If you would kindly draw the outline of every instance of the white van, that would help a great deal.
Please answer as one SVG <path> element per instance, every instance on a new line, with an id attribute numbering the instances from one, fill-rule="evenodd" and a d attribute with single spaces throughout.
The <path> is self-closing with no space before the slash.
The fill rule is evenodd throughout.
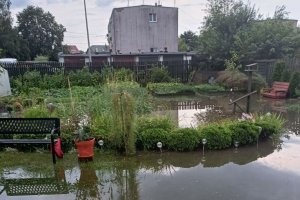
<path id="1" fill-rule="evenodd" d="M 17 59 L 13 58 L 0 58 L 0 64 L 3 63 L 17 63 Z"/>

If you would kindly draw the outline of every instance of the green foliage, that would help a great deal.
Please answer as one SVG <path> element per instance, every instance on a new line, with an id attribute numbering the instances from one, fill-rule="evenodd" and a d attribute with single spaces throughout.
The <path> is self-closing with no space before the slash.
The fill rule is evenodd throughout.
<path id="1" fill-rule="evenodd" d="M 298 72 L 294 72 L 291 79 L 289 87 L 289 92 L 291 97 L 295 97 L 297 96 L 296 91 L 296 90 L 299 86 L 300 82 L 300 73 Z"/>
<path id="2" fill-rule="evenodd" d="M 193 87 L 195 88 L 197 92 L 221 92 L 225 91 L 225 88 L 222 86 L 215 84 L 200 84 L 202 85 L 197 85 Z"/>
<path id="3" fill-rule="evenodd" d="M 234 143 L 234 141 L 238 141 L 240 145 L 250 144 L 256 142 L 259 136 L 259 130 L 258 128 L 253 122 L 249 121 L 243 121 L 239 122 L 235 122 L 231 123 L 228 125 L 230 130 L 232 134 L 232 143 Z"/>
<path id="4" fill-rule="evenodd" d="M 240 90 L 247 90 L 248 84 L 248 76 L 245 74 L 241 72 L 237 71 L 222 71 L 218 73 L 218 77 L 216 78 L 216 82 L 220 84 L 225 86 L 227 88 L 237 88 Z M 265 87 L 267 85 L 265 80 L 259 74 L 255 73 L 253 74 L 252 83 L 252 87 L 253 89 L 257 89 Z"/>
<path id="5" fill-rule="evenodd" d="M 66 83 L 65 77 L 63 72 L 58 72 L 52 75 L 46 74 L 43 76 L 43 80 L 41 88 L 46 89 L 52 89 L 61 88 L 65 88 L 67 84 Z"/>
<path id="6" fill-rule="evenodd" d="M 11 2 L 8 0 L 1 0 L 0 3 L 0 58 L 3 57 L 17 58 L 19 60 L 25 60 L 29 57 L 29 53 L 28 44 L 23 38 L 19 36 L 19 32 L 17 28 L 13 28 L 12 25 L 13 20 L 11 16 L 10 8 Z"/>
<path id="7" fill-rule="evenodd" d="M 139 118 L 137 122 L 136 132 L 137 138 L 137 144 L 138 148 L 143 148 L 148 150 L 153 149 L 157 149 L 157 145 L 156 147 L 157 142 L 162 142 L 164 147 L 162 148 L 164 148 L 168 141 L 168 135 L 171 131 L 175 129 L 175 126 L 171 119 L 167 117 L 142 117 L 144 118 Z"/>
<path id="8" fill-rule="evenodd" d="M 50 60 L 57 60 L 57 53 L 61 50 L 62 42 L 64 37 L 64 33 L 66 30 L 63 25 L 56 23 L 54 16 L 50 12 L 46 12 L 40 7 L 29 6 L 17 15 L 17 19 L 18 29 L 21 34 L 23 38 L 27 40 L 30 51 L 30 56 L 32 60 L 38 55 L 48 55 Z"/>
<path id="9" fill-rule="evenodd" d="M 178 41 L 178 51 L 181 52 L 187 52 L 189 47 L 187 45 L 184 40 L 185 39 L 179 38 Z"/>
<path id="10" fill-rule="evenodd" d="M 230 60 L 225 59 L 225 70 L 233 72 L 231 71 L 234 71 L 238 70 L 242 67 L 239 63 L 238 65 L 237 63 L 239 59 L 239 57 L 237 53 L 235 52 L 233 52 L 231 56 Z"/>
<path id="11" fill-rule="evenodd" d="M 155 66 L 157 67 L 152 67 L 150 70 L 150 82 L 155 83 L 170 82 L 172 80 L 170 75 L 169 74 L 169 73 L 165 67 L 161 67 Z"/>
<path id="12" fill-rule="evenodd" d="M 206 138 L 207 140 L 207 144 L 208 149 L 222 149 L 230 147 L 232 143 L 232 134 L 229 128 L 223 124 L 210 124 L 199 128 L 201 138 Z"/>
<path id="13" fill-rule="evenodd" d="M 292 105 L 287 105 L 287 110 L 289 111 L 300 112 L 300 104 L 290 104 Z"/>
<path id="14" fill-rule="evenodd" d="M 181 44 L 185 44 L 186 46 L 186 50 L 184 51 L 195 51 L 197 49 L 198 41 L 198 36 L 193 32 L 189 30 L 190 31 L 185 31 L 184 33 L 180 35 L 180 41 L 184 42 Z M 181 48 L 184 46 L 180 46 Z M 181 50 L 183 50 L 182 48 Z"/>
<path id="15" fill-rule="evenodd" d="M 91 135 L 97 139 L 101 139 L 105 141 L 106 145 L 108 143 L 112 144 L 113 142 L 112 132 L 113 126 L 113 122 L 111 114 L 102 114 L 104 115 L 99 115 L 94 118 L 91 125 L 92 129 Z"/>
<path id="16" fill-rule="evenodd" d="M 81 127 L 75 131 L 74 135 L 75 137 L 75 141 L 87 141 L 91 139 L 90 135 L 91 131 L 91 128 L 88 126 L 85 126 Z"/>
<path id="17" fill-rule="evenodd" d="M 196 129 L 188 128 L 183 128 L 181 129 L 177 129 L 171 132 L 168 136 L 168 140 L 167 145 L 169 149 L 177 151 L 191 151 L 196 149 L 199 145 L 200 139 L 198 131 Z"/>
<path id="18" fill-rule="evenodd" d="M 240 54 L 243 58 L 247 60 L 264 59 L 279 59 L 285 57 L 294 57 L 297 53 L 299 51 L 300 43 L 299 39 L 300 35 L 300 31 L 284 19 L 272 19 L 268 19 L 254 22 L 249 25 L 246 29 L 242 29 L 236 34 L 235 39 L 235 48 Z"/>
<path id="19" fill-rule="evenodd" d="M 42 84 L 41 75 L 38 71 L 27 71 L 23 76 L 23 87 L 27 88 L 36 87 L 41 87 Z"/>
<path id="20" fill-rule="evenodd" d="M 128 94 L 126 93 L 119 93 L 121 94 L 117 94 L 113 95 L 113 106 L 112 110 L 113 122 L 114 122 L 113 127 L 114 141 L 116 145 L 121 151 L 125 151 L 126 155 L 130 155 L 135 153 L 135 144 L 136 140 L 135 133 L 133 129 L 134 128 L 135 112 L 134 101 L 132 97 Z"/>
<path id="21" fill-rule="evenodd" d="M 283 72 L 285 69 L 285 63 L 282 61 L 278 61 L 277 63 L 276 61 L 275 67 L 272 78 L 273 81 L 280 81 L 281 79 L 281 75 L 282 77 Z"/>
<path id="22" fill-rule="evenodd" d="M 183 94 L 195 94 L 195 90 L 194 90 L 193 86 L 188 85 L 180 83 L 148 83 L 147 86 L 148 90 L 155 94 L 160 95 L 166 95 Z"/>
<path id="23" fill-rule="evenodd" d="M 211 55 L 213 64 L 217 64 L 219 60 L 220 61 L 231 58 L 230 53 L 234 48 L 235 35 L 239 30 L 243 30 L 247 26 L 256 19 L 257 11 L 250 4 L 245 4 L 241 1 L 237 0 L 208 0 L 207 15 L 204 19 L 204 24 L 201 30 L 199 41 L 200 41 L 199 50 L 200 51 L 205 54 Z M 236 52 L 240 52 L 237 49 Z"/>
<path id="24" fill-rule="evenodd" d="M 292 73 L 291 72 L 291 71 L 285 69 L 282 74 L 281 81 L 284 82 L 290 82 Z"/>
<path id="25" fill-rule="evenodd" d="M 48 62 L 49 61 L 49 57 L 44 55 L 37 55 L 34 59 L 35 62 Z"/>
<path id="26" fill-rule="evenodd" d="M 267 136 L 275 134 L 275 135 L 280 133 L 280 131 L 282 128 L 285 122 L 285 121 L 281 116 L 277 114 L 272 114 L 268 113 L 264 115 L 259 116 L 261 117 L 256 117 L 255 124 L 258 126 L 262 127 L 262 133 L 261 138 L 263 136 Z"/>
<path id="27" fill-rule="evenodd" d="M 23 117 L 26 118 L 48 118 L 50 114 L 48 113 L 47 109 L 43 106 L 36 106 L 29 108 L 25 109 L 24 114 L 23 112 Z"/>
<path id="28" fill-rule="evenodd" d="M 93 85 L 92 79 L 92 75 L 89 71 L 89 68 L 85 66 L 83 69 L 79 70 L 73 71 L 70 73 L 69 74 L 69 79 L 73 87 L 74 86 L 89 86 Z"/>

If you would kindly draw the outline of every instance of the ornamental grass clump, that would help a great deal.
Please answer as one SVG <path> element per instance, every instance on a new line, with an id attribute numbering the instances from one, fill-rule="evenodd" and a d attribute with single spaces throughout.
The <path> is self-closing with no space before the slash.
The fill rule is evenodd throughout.
<path id="1" fill-rule="evenodd" d="M 113 120 L 113 136 L 115 145 L 120 151 L 125 152 L 126 155 L 131 155 L 135 153 L 136 152 L 135 145 L 136 139 L 134 129 L 133 131 L 135 116 L 135 112 L 134 101 L 133 99 L 129 94 L 125 93 L 114 94 L 113 97 L 112 118 Z"/>
<path id="2" fill-rule="evenodd" d="M 271 135 L 279 135 L 280 131 L 284 125 L 285 121 L 281 115 L 273 113 L 267 113 L 267 114 L 256 117 L 255 124 L 256 125 L 262 127 L 262 132 L 260 136 L 261 138 L 270 136 Z"/>

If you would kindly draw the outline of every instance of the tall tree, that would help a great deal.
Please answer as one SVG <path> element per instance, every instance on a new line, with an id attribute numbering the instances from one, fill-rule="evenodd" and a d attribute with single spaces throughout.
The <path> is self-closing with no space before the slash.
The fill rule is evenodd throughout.
<path id="1" fill-rule="evenodd" d="M 238 32 L 235 36 L 235 42 L 234 40 L 235 49 L 240 55 L 243 60 L 248 61 L 258 59 L 277 59 L 285 57 L 292 57 L 296 56 L 299 52 L 300 48 L 300 29 L 293 24 L 291 20 L 286 19 L 288 14 L 285 10 L 284 6 L 277 8 L 273 18 L 269 18 L 264 20 L 256 21 L 252 23 L 246 29 L 240 30 Z"/>
<path id="2" fill-rule="evenodd" d="M 0 49 L 2 49 L 1 55 L 0 56 L 3 57 L 11 57 L 16 58 L 19 60 L 24 60 L 28 59 L 29 55 L 29 50 L 27 46 L 27 42 L 20 37 L 18 33 L 17 29 L 13 28 L 12 25 L 12 19 L 11 15 L 10 8 L 11 3 L 10 0 L 0 0 Z"/>
<path id="3" fill-rule="evenodd" d="M 208 14 L 205 18 L 204 26 L 201 29 L 200 38 L 199 43 L 200 41 L 199 51 L 207 54 L 211 56 L 213 60 L 217 60 L 221 61 L 221 65 L 223 65 L 225 59 L 230 59 L 232 50 L 233 52 L 234 38 L 235 34 L 241 29 L 247 27 L 250 23 L 256 19 L 257 13 L 254 7 L 249 4 L 245 4 L 240 0 L 208 0 L 208 9 L 207 7 Z"/>
<path id="4" fill-rule="evenodd" d="M 180 35 L 180 39 L 184 41 L 184 42 L 187 46 L 187 51 L 195 51 L 198 45 L 198 36 L 193 32 L 189 30 L 190 31 L 185 31 L 184 33 Z"/>
<path id="5" fill-rule="evenodd" d="M 30 56 L 32 60 L 38 55 L 44 55 L 49 56 L 49 60 L 57 60 L 57 54 L 61 48 L 65 30 L 64 26 L 56 22 L 54 17 L 51 13 L 45 12 L 42 8 L 31 6 L 29 6 L 21 12 L 17 16 L 18 29 L 24 39 L 28 41 L 30 52 Z"/>

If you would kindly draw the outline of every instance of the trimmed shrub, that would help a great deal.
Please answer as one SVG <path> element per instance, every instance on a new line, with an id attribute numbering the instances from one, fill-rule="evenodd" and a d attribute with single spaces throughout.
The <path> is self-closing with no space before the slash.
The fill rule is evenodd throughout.
<path id="1" fill-rule="evenodd" d="M 193 86 L 187 85 L 180 83 L 148 83 L 147 86 L 148 90 L 157 95 L 165 95 L 184 94 L 195 94 L 195 90 L 194 90 Z"/>
<path id="2" fill-rule="evenodd" d="M 194 150 L 198 147 L 200 138 L 197 130 L 196 129 L 188 128 L 182 128 L 172 131 L 168 136 L 168 140 L 167 145 L 169 149 L 177 151 L 190 151 Z"/>
<path id="3" fill-rule="evenodd" d="M 137 138 L 137 143 L 136 141 L 137 148 L 142 149 L 157 149 L 156 145 L 158 141 L 163 143 L 163 149 L 167 143 L 168 135 L 171 131 L 175 129 L 175 126 L 171 119 L 166 117 L 160 117 L 152 118 L 148 117 L 150 118 L 140 118 L 137 122 L 136 132 Z"/>
<path id="4" fill-rule="evenodd" d="M 193 87 L 195 88 L 197 92 L 221 92 L 225 91 L 225 88 L 222 86 L 215 84 L 200 84 L 202 85 L 197 85 Z"/>
<path id="5" fill-rule="evenodd" d="M 136 145 L 138 149 L 152 150 L 157 149 L 157 142 L 162 142 L 163 146 L 163 148 L 166 148 L 166 144 L 168 143 L 168 138 L 169 132 L 161 128 L 151 128 L 137 133 L 137 141 Z"/>
<path id="6" fill-rule="evenodd" d="M 257 141 L 259 135 L 259 131 L 258 126 L 256 126 L 253 122 L 249 121 L 241 121 L 239 122 L 234 122 L 229 124 L 229 129 L 231 130 L 232 138 L 232 143 L 234 143 L 234 141 L 240 141 L 238 142 L 242 145 L 249 144 L 253 143 Z"/>
<path id="7" fill-rule="evenodd" d="M 230 147 L 232 142 L 232 137 L 230 129 L 226 126 L 223 125 L 225 124 L 210 124 L 200 128 L 200 137 L 201 139 L 206 138 L 207 140 L 207 144 L 205 145 L 209 148 L 207 149 L 224 149 Z"/>

